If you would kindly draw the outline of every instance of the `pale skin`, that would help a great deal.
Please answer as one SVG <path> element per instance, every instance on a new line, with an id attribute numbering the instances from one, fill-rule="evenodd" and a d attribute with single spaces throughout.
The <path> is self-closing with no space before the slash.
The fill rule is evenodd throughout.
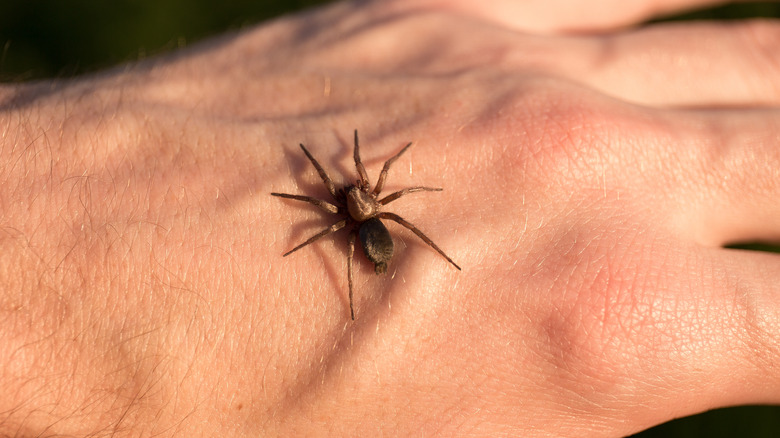
<path id="1" fill-rule="evenodd" d="M 726 242 L 780 238 L 780 53 L 780 27 L 775 22 L 674 24 L 631 30 L 622 27 L 650 16 L 695 5 L 702 1 L 447 2 L 430 0 L 340 4 L 271 23 L 145 63 L 70 82 L 7 85 L 0 89 L 0 389 L 0 435 L 234 436 L 405 435 L 622 436 L 677 417 L 720 406 L 780 402 L 780 261 L 776 255 L 724 249 Z M 355 257 L 356 320 L 349 320 L 345 229 L 283 259 L 281 255 L 333 219 L 315 207 L 270 196 L 270 192 L 303 193 L 325 200 L 328 191 L 297 146 L 304 142 L 339 186 L 356 181 L 350 133 L 360 129 L 362 160 L 373 182 L 385 160 L 410 141 L 416 145 L 392 166 L 385 192 L 411 186 L 443 187 L 443 192 L 410 194 L 386 206 L 423 230 L 464 269 L 459 272 L 410 232 L 390 221 L 397 249 L 385 275 L 377 276 L 362 254 Z"/>

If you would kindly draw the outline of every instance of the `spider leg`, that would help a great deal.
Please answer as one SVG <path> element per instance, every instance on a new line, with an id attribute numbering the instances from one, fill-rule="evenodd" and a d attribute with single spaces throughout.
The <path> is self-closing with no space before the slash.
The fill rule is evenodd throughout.
<path id="1" fill-rule="evenodd" d="M 364 166 L 360 158 L 359 151 L 358 133 L 357 128 L 354 132 L 354 159 L 356 167 L 358 173 L 363 187 L 368 187 L 369 183 L 368 176 Z"/>
<path id="2" fill-rule="evenodd" d="M 410 187 L 393 193 L 385 197 L 378 202 L 382 205 L 385 205 L 407 194 L 422 191 L 442 191 L 442 188 L 420 187 Z"/>
<path id="3" fill-rule="evenodd" d="M 354 320 L 353 295 L 353 261 L 354 251 L 356 239 L 357 229 L 354 229 L 349 233 L 348 240 L 347 265 L 348 269 L 349 301 L 351 319 Z"/>
<path id="4" fill-rule="evenodd" d="M 271 195 L 284 198 L 297 200 L 309 203 L 316 206 L 325 211 L 329 213 L 337 214 L 339 212 L 339 208 L 337 206 L 325 201 L 311 197 L 302 195 L 297 195 L 281 193 L 276 193 L 272 192 Z"/>
<path id="5" fill-rule="evenodd" d="M 314 166 L 329 192 L 334 199 L 338 200 L 336 193 L 335 185 L 326 172 L 317 161 L 305 147 L 302 143 L 300 146 L 308 158 Z"/>
<path id="6" fill-rule="evenodd" d="M 318 233 L 308 239 L 283 255 L 285 257 L 305 246 L 331 233 L 339 230 L 345 227 L 347 223 L 347 219 L 343 219 Z"/>
<path id="7" fill-rule="evenodd" d="M 388 212 L 382 212 L 377 215 L 378 218 L 383 219 L 389 219 L 394 221 L 405 227 L 413 232 L 427 244 L 437 251 L 442 256 L 455 267 L 459 270 L 462 269 L 448 256 L 430 239 L 412 224 L 396 214 Z"/>
<path id="8" fill-rule="evenodd" d="M 386 161 L 381 172 L 376 185 L 373 190 L 373 194 L 376 195 L 380 193 L 385 183 L 389 169 L 394 162 L 413 144 L 410 142 L 399 152 L 397 154 Z"/>

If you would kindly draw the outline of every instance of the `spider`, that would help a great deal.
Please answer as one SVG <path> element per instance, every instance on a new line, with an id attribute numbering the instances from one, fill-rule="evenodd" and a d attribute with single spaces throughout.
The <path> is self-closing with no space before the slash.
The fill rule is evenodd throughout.
<path id="1" fill-rule="evenodd" d="M 410 230 L 435 250 L 458 270 L 462 269 L 430 239 L 411 223 L 394 213 L 381 211 L 381 207 L 407 194 L 422 191 L 442 191 L 442 188 L 436 188 L 417 186 L 403 189 L 379 199 L 378 196 L 384 186 L 389 168 L 413 143 L 408 143 L 401 151 L 386 161 L 375 186 L 371 188 L 366 170 L 360 159 L 359 151 L 358 132 L 354 131 L 354 160 L 359 178 L 355 184 L 336 189 L 333 182 L 325 171 L 304 145 L 300 144 L 301 149 L 316 169 L 332 198 L 333 203 L 307 196 L 281 193 L 271 193 L 271 195 L 310 203 L 326 212 L 341 216 L 340 220 L 316 234 L 283 255 L 285 257 L 325 236 L 348 226 L 353 226 L 347 238 L 348 247 L 347 258 L 350 314 L 354 321 L 353 290 L 353 259 L 356 237 L 359 237 L 365 256 L 373 263 L 376 275 L 387 272 L 387 264 L 392 257 L 394 247 L 391 235 L 380 219 L 390 219 Z"/>

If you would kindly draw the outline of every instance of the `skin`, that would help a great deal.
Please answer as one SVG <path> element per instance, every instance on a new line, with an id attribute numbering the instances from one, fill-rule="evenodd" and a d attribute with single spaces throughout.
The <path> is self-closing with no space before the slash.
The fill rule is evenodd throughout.
<path id="1" fill-rule="evenodd" d="M 721 248 L 727 242 L 780 238 L 779 24 L 768 22 L 671 24 L 615 31 L 652 14 L 690 7 L 702 1 L 479 2 L 429 0 L 343 3 L 277 21 L 149 61 L 77 80 L 11 85 L 0 88 L 0 383 L 0 435 L 226 436 L 403 435 L 621 436 L 676 417 L 720 406 L 780 402 L 780 262 L 775 255 Z M 443 187 L 444 192 L 409 194 L 387 207 L 417 225 L 464 268 L 460 273 L 404 228 L 389 222 L 397 253 L 381 277 L 356 250 L 356 321 L 348 317 L 345 231 L 283 259 L 282 254 L 333 218 L 311 206 L 270 196 L 269 192 L 304 193 L 326 200 L 328 192 L 296 145 L 306 143 L 339 185 L 355 181 L 350 133 L 360 129 L 363 161 L 373 182 L 386 159 L 411 140 L 416 145 L 393 166 L 385 191 L 416 185 Z"/>

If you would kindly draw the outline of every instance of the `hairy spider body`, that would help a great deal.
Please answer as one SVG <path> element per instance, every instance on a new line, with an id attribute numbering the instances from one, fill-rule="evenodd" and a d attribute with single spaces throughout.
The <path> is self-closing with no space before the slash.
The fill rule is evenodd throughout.
<path id="1" fill-rule="evenodd" d="M 381 274 L 386 272 L 388 263 L 392 257 L 394 249 L 394 245 L 389 232 L 382 222 L 376 218 L 370 218 L 361 224 L 358 232 L 358 236 L 362 244 L 365 256 L 374 264 L 376 274 Z"/>
<path id="2" fill-rule="evenodd" d="M 333 203 L 307 196 L 281 193 L 270 193 L 275 196 L 306 202 L 316 206 L 326 212 L 342 216 L 342 219 L 311 237 L 283 255 L 285 257 L 327 235 L 351 225 L 352 228 L 348 236 L 348 251 L 347 255 L 350 313 L 354 321 L 353 292 L 353 257 L 356 237 L 360 239 L 364 254 L 373 263 L 376 275 L 387 272 L 387 264 L 392 258 L 394 247 L 391 235 L 380 219 L 388 219 L 396 222 L 415 233 L 418 237 L 435 250 L 458 270 L 462 269 L 432 241 L 413 225 L 394 213 L 380 211 L 381 207 L 407 194 L 422 191 L 439 191 L 443 189 L 418 186 L 400 190 L 378 200 L 378 196 L 384 186 L 390 166 L 413 144 L 409 142 L 400 152 L 386 161 L 376 184 L 372 190 L 359 154 L 358 131 L 354 131 L 354 159 L 357 171 L 360 178 L 355 185 L 350 185 L 337 190 L 329 176 L 317 161 L 301 143 L 300 147 L 314 166 L 333 199 Z"/>

